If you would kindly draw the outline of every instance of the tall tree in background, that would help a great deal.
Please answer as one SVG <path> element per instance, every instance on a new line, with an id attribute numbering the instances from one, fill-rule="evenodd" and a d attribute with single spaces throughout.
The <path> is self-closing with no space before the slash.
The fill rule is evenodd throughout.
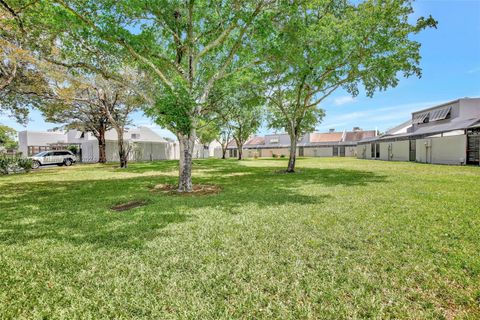
<path id="1" fill-rule="evenodd" d="M 117 142 L 120 165 L 121 168 L 126 168 L 128 164 L 128 159 L 131 149 L 131 145 L 123 138 L 126 131 L 126 127 L 130 122 L 130 117 L 133 112 L 140 109 L 144 104 L 143 98 L 133 89 L 115 81 L 106 80 L 99 76 L 92 82 L 88 91 L 89 98 L 86 101 L 95 101 L 98 109 L 103 111 L 107 118 L 109 123 L 115 130 L 117 134 Z M 131 82 L 133 87 L 136 85 Z"/>
<path id="2" fill-rule="evenodd" d="M 17 148 L 18 144 L 16 140 L 17 131 L 7 126 L 3 125 L 0 124 L 0 151 L 2 151 L 2 149 L 13 149 Z"/>
<path id="3" fill-rule="evenodd" d="M 232 128 L 227 124 L 229 123 L 222 123 L 220 127 L 219 128 L 219 134 L 217 140 L 219 143 L 221 147 L 222 151 L 222 159 L 226 159 L 226 156 L 228 145 L 232 138 Z"/>
<path id="4" fill-rule="evenodd" d="M 280 15 L 270 25 L 268 44 L 262 47 L 268 50 L 263 54 L 269 57 L 264 65 L 269 88 L 266 92 L 272 112 L 272 127 L 284 126 L 291 139 L 290 155 L 287 172 L 294 172 L 296 157 L 296 143 L 305 130 L 311 130 L 317 121 L 322 120 L 323 112 L 317 108 L 322 101 L 337 89 L 342 88 L 353 96 L 358 95 L 361 86 L 369 97 L 377 90 L 385 90 L 398 84 L 398 75 L 421 77 L 419 44 L 410 37 L 428 27 L 436 26 L 436 21 L 432 18 L 419 18 L 415 24 L 409 23 L 409 17 L 413 10 L 410 0 L 380 1 L 369 0 L 356 4 L 345 1 L 317 0 L 299 2 L 291 6 L 284 6 Z"/>
<path id="5" fill-rule="evenodd" d="M 262 94 L 260 82 L 261 81 L 254 69 L 249 69 L 227 78 L 219 82 L 212 91 L 209 100 L 209 106 L 217 113 L 221 123 L 220 128 L 223 128 L 225 134 L 229 133 L 237 145 L 239 161 L 243 159 L 243 146 L 250 136 L 256 132 L 262 123 L 264 116 L 264 106 L 265 100 Z M 225 147 L 224 152 L 226 151 L 227 139 L 224 139 Z"/>
<path id="6" fill-rule="evenodd" d="M 76 129 L 83 132 L 90 132 L 98 140 L 99 154 L 98 163 L 106 163 L 106 146 L 105 135 L 108 130 L 112 128 L 105 109 L 99 105 L 98 95 L 93 94 L 93 88 L 90 82 L 84 77 L 78 76 L 74 79 L 70 79 L 68 87 L 56 93 L 57 98 L 55 103 L 51 103 L 40 108 L 47 122 L 60 123 L 65 124 L 67 128 Z"/>
<path id="7" fill-rule="evenodd" d="M 81 1 L 67 0 L 38 0 L 22 12 L 22 18 L 28 21 L 29 26 L 37 25 L 38 33 L 46 32 L 51 34 L 53 30 L 58 38 L 62 39 L 60 49 L 64 55 L 73 56 L 79 46 L 88 43 L 84 51 L 88 67 L 96 68 L 95 58 L 109 60 L 104 57 L 117 57 L 134 62 L 153 77 L 152 83 L 156 86 L 155 105 L 148 109 L 148 114 L 158 123 L 174 132 L 179 139 L 181 152 L 180 158 L 178 191 L 183 192 L 192 190 L 191 176 L 193 147 L 196 139 L 199 121 L 206 113 L 203 107 L 215 82 L 225 76 L 227 70 L 232 66 L 232 62 L 253 60 L 255 48 L 251 38 L 254 33 L 262 34 L 262 27 L 264 20 L 276 1 L 272 0 L 220 1 L 194 0 L 184 1 L 92 0 Z M 20 1 L 6 0 L 10 3 Z"/>

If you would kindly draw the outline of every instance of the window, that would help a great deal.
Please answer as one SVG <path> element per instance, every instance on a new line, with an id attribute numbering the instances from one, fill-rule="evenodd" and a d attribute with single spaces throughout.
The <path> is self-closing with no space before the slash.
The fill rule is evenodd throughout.
<path id="1" fill-rule="evenodd" d="M 424 112 L 426 113 L 416 114 L 413 118 L 412 123 L 415 124 L 425 123 L 425 119 L 428 118 L 430 113 L 428 112 Z M 428 120 L 427 121 L 428 123 Z"/>
<path id="2" fill-rule="evenodd" d="M 132 139 L 140 139 L 140 134 L 132 133 L 131 136 Z"/>
<path id="3" fill-rule="evenodd" d="M 430 121 L 434 121 L 447 119 L 450 118 L 451 114 L 451 107 L 449 106 L 432 112 L 431 118 Z"/>
<path id="4" fill-rule="evenodd" d="M 333 146 L 333 156 L 338 156 L 338 146 Z"/>
<path id="5" fill-rule="evenodd" d="M 271 138 L 270 141 L 270 143 L 273 143 L 271 144 L 275 143 L 279 143 L 279 138 L 277 137 L 273 138 Z"/>
<path id="6" fill-rule="evenodd" d="M 237 157 L 237 149 L 230 149 L 229 151 L 229 155 L 231 158 L 236 157 Z"/>
<path id="7" fill-rule="evenodd" d="M 380 158 L 380 144 L 378 143 L 375 144 L 376 148 L 376 158 Z"/>
<path id="8" fill-rule="evenodd" d="M 375 144 L 372 143 L 371 146 L 371 158 L 375 158 Z"/>

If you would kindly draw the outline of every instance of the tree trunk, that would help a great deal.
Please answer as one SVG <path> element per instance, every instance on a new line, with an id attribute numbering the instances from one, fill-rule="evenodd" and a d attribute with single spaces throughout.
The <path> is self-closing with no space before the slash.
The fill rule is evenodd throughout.
<path id="1" fill-rule="evenodd" d="M 180 147 L 179 177 L 178 186 L 178 192 L 192 192 L 192 182 L 191 178 L 192 168 L 192 163 L 195 138 L 195 132 L 193 129 L 189 136 L 187 136 L 180 134 L 178 135 Z"/>
<path id="2" fill-rule="evenodd" d="M 286 172 L 289 173 L 295 173 L 296 153 L 297 138 L 296 134 L 290 134 L 290 141 L 291 139 L 290 148 L 290 152 L 288 166 Z"/>
<path id="3" fill-rule="evenodd" d="M 242 160 L 243 158 L 243 144 L 238 145 L 237 143 L 238 153 L 238 160 Z"/>
<path id="4" fill-rule="evenodd" d="M 106 129 L 103 128 L 99 129 L 99 134 L 97 138 L 98 140 L 99 154 L 99 158 L 98 162 L 101 163 L 106 163 L 106 147 L 105 134 L 105 130 Z"/>
<path id="5" fill-rule="evenodd" d="M 226 154 L 227 150 L 226 146 L 224 149 L 222 146 L 222 159 L 226 159 Z"/>
<path id="6" fill-rule="evenodd" d="M 118 151 L 120 163 L 120 168 L 127 168 L 128 164 L 128 161 L 129 149 L 124 140 L 123 136 L 123 132 L 124 132 L 123 128 L 117 127 L 115 129 L 117 133 L 118 145 Z"/>

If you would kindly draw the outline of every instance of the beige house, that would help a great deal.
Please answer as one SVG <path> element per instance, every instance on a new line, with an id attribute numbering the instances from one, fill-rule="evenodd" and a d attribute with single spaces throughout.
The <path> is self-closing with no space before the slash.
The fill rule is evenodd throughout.
<path id="1" fill-rule="evenodd" d="M 356 147 L 359 140 L 376 136 L 376 130 L 369 130 L 365 131 L 359 128 L 355 128 L 351 131 L 336 132 L 332 128 L 329 132 L 323 133 L 309 133 L 300 138 L 298 143 L 296 152 L 297 156 L 316 157 L 356 157 Z M 243 154 L 245 158 L 254 157 L 266 157 L 283 156 L 288 157 L 290 150 L 290 138 L 288 134 L 284 133 L 282 134 L 271 134 L 263 136 L 255 136 L 249 139 L 243 147 Z M 227 149 L 227 157 L 237 157 L 238 153 L 238 149 L 235 142 L 231 141 Z M 221 157 L 221 149 L 215 151 L 215 157 Z"/>
<path id="2" fill-rule="evenodd" d="M 459 165 L 468 164 L 479 165 L 480 153 L 480 98 L 463 98 L 414 112 L 408 121 L 388 131 L 384 135 L 359 141 L 356 152 L 358 158 L 365 159 L 374 159 L 390 161 L 413 161 L 425 163 L 448 164 L 455 164 Z"/>

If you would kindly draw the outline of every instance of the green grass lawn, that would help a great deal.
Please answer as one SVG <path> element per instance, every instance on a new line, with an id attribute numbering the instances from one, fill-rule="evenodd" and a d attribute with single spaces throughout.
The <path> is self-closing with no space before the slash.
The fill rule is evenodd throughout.
<path id="1" fill-rule="evenodd" d="M 194 183 L 221 185 L 223 190 L 218 194 L 205 196 L 178 196 L 150 191 L 157 184 L 176 182 L 176 162 L 138 163 L 123 171 L 112 165 L 81 165 L 40 170 L 31 174 L 0 177 L 0 319 L 34 318 L 73 319 L 189 318 L 193 319 L 322 318 L 326 319 L 365 318 L 425 319 L 480 318 L 480 168 L 442 166 L 347 159 L 309 158 L 298 160 L 298 174 L 279 174 L 275 172 L 286 165 L 286 160 L 198 160 L 194 166 Z M 110 210 L 111 206 L 132 200 L 145 200 L 146 206 L 120 212 Z"/>

